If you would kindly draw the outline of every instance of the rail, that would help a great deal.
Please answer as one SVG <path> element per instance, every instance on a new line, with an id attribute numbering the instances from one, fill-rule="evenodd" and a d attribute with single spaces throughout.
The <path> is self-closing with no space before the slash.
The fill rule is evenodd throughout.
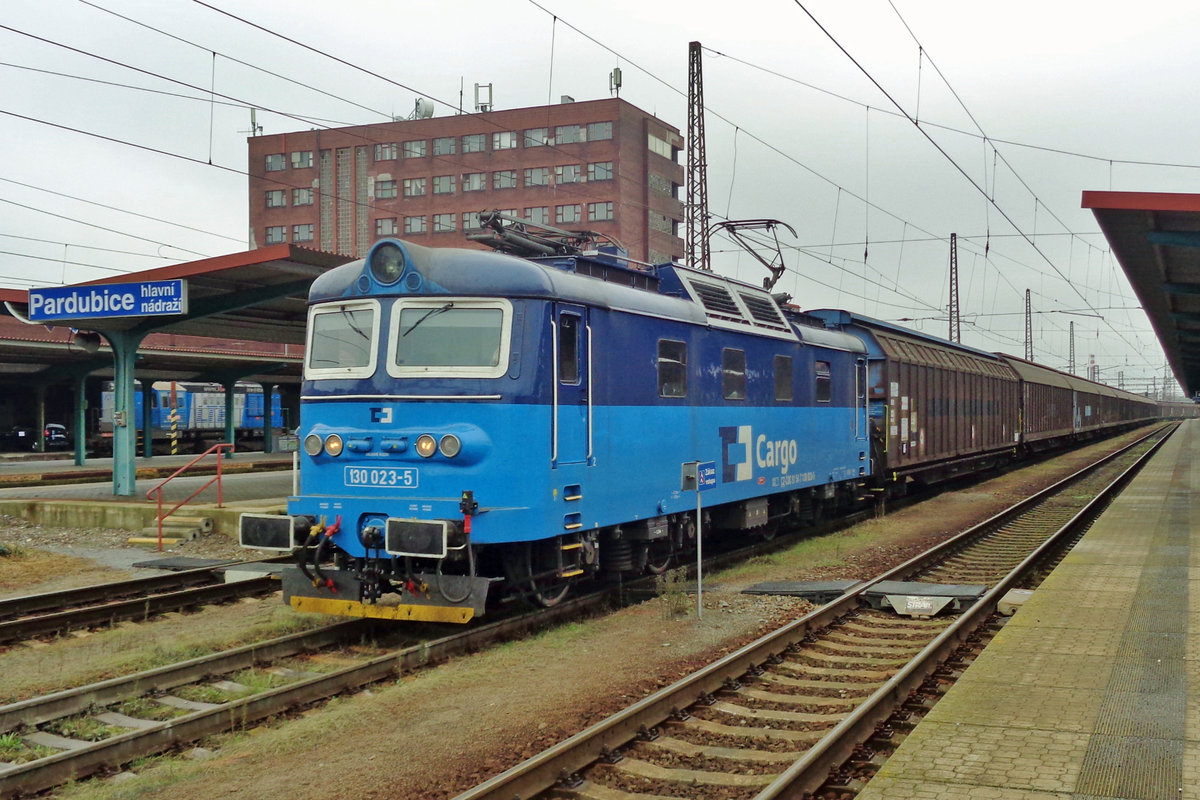
<path id="1" fill-rule="evenodd" d="M 233 452 L 236 447 L 233 443 L 224 442 L 214 445 L 173 473 L 147 492 L 146 496 L 148 500 L 157 494 L 157 513 L 156 517 L 157 535 L 157 549 L 161 553 L 163 542 L 163 520 L 194 498 L 214 483 L 217 485 L 217 508 L 223 507 L 222 488 L 222 469 L 225 452 Z M 215 454 L 217 459 L 216 473 L 213 477 L 185 499 L 179 502 L 164 514 L 163 509 L 163 492 L 165 485 L 182 474 L 210 454 Z"/>

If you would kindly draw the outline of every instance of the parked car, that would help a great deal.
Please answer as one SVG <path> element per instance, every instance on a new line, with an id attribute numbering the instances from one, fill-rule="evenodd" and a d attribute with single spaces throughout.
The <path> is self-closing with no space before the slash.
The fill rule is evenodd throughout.
<path id="1" fill-rule="evenodd" d="M 14 425 L 0 433 L 0 449 L 7 451 L 32 451 L 36 444 L 36 436 L 34 430 L 28 427 Z"/>
<path id="2" fill-rule="evenodd" d="M 70 449 L 73 443 L 70 435 L 67 429 L 64 425 L 53 423 L 48 423 L 44 429 L 45 451 L 60 449 Z"/>

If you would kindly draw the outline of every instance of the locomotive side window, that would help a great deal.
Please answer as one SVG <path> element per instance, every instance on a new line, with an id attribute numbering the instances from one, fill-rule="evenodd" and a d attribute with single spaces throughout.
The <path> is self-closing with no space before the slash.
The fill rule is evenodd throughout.
<path id="1" fill-rule="evenodd" d="M 579 357 L 579 338 L 580 318 L 573 315 L 563 314 L 559 321 L 559 343 L 558 347 L 559 365 L 559 381 L 564 384 L 578 384 L 580 380 Z"/>
<path id="2" fill-rule="evenodd" d="M 830 362 L 822 361 L 817 361 L 815 364 L 815 397 L 817 402 L 824 403 L 831 403 L 832 389 Z"/>
<path id="3" fill-rule="evenodd" d="M 722 349 L 722 389 L 724 400 L 744 400 L 746 396 L 746 363 L 745 352 L 739 349 L 726 348 Z"/>
<path id="4" fill-rule="evenodd" d="M 510 339 L 511 304 L 502 300 L 483 300 L 430 298 L 397 302 L 392 311 L 389 336 L 387 370 L 392 377 L 435 376 L 444 377 L 499 377 L 507 371 Z"/>
<path id="5" fill-rule="evenodd" d="M 663 397 L 685 397 L 687 393 L 687 354 L 685 342 L 669 340 L 659 340 L 657 366 L 659 395 Z"/>
<path id="6" fill-rule="evenodd" d="M 308 340 L 306 350 L 306 377 L 310 379 L 367 377 L 374 373 L 378 334 L 378 303 L 374 299 L 316 306 L 311 309 L 308 330 Z"/>
<path id="7" fill-rule="evenodd" d="M 774 399 L 779 402 L 790 402 L 794 399 L 793 376 L 793 359 L 788 356 L 776 355 L 773 359 L 774 393 Z"/>

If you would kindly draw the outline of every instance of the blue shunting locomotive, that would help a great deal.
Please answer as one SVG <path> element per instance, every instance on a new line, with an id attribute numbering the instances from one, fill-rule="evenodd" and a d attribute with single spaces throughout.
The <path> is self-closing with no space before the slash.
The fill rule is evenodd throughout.
<path id="1" fill-rule="evenodd" d="M 696 496 L 680 489 L 682 464 L 712 461 L 716 484 L 704 495 L 704 529 L 770 532 L 784 520 L 803 520 L 850 499 L 870 470 L 866 348 L 860 339 L 784 309 L 767 290 L 677 265 L 642 266 L 614 254 L 596 253 L 526 258 L 477 250 L 429 248 L 383 239 L 363 259 L 327 272 L 312 285 L 300 429 L 303 445 L 298 495 L 289 499 L 288 516 L 246 515 L 240 527 L 244 546 L 300 551 L 300 563 L 284 572 L 284 594 L 296 609 L 377 617 L 464 622 L 483 613 L 489 597 L 515 593 L 542 605 L 554 604 L 581 575 L 659 572 L 694 545 Z"/>

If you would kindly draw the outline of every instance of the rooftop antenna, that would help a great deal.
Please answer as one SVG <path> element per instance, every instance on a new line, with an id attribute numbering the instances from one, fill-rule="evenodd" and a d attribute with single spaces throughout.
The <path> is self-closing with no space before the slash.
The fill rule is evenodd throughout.
<path id="1" fill-rule="evenodd" d="M 408 117 L 408 120 L 425 119 L 432 118 L 434 111 L 434 104 L 429 100 L 423 97 L 418 97 L 415 102 L 415 107 Z"/>
<path id="2" fill-rule="evenodd" d="M 263 131 L 263 127 L 256 122 L 256 108 L 250 108 L 251 128 L 247 130 L 238 131 L 241 133 L 247 133 L 251 136 L 261 135 Z"/>
<path id="3" fill-rule="evenodd" d="M 610 94 L 612 94 L 619 98 L 619 93 L 622 86 L 622 73 L 621 68 L 618 66 L 611 71 L 609 76 L 610 90 Z"/>
<path id="4" fill-rule="evenodd" d="M 492 83 L 486 84 L 475 83 L 475 106 L 476 112 L 490 112 L 493 108 L 493 87 Z M 481 99 L 484 93 L 480 90 L 486 90 L 486 99 Z"/>

